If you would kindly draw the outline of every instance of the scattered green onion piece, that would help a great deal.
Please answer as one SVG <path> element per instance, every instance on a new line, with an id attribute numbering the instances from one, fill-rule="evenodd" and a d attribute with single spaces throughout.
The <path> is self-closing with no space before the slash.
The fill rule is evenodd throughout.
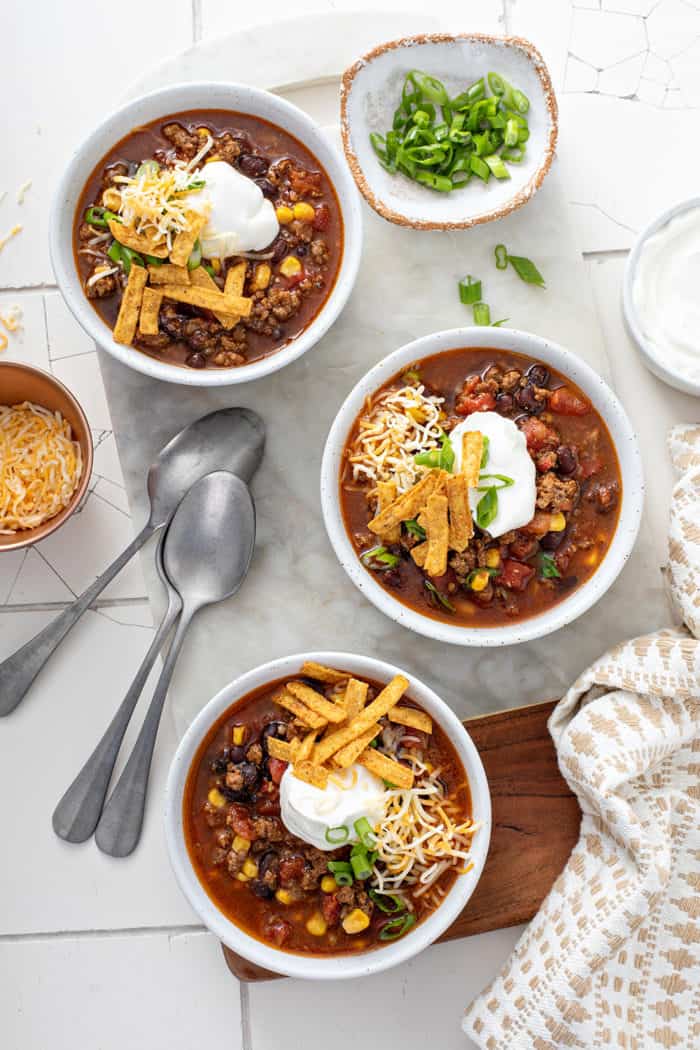
<path id="1" fill-rule="evenodd" d="M 496 268 L 500 270 L 506 270 L 508 263 L 508 255 L 507 250 L 504 244 L 498 244 L 494 249 Z"/>
<path id="2" fill-rule="evenodd" d="M 406 910 L 406 903 L 404 899 L 397 895 L 389 893 L 382 893 L 373 889 L 369 889 L 369 896 L 379 909 L 386 914 L 396 914 Z"/>
<path id="3" fill-rule="evenodd" d="M 421 540 L 426 539 L 426 530 L 418 523 L 416 519 L 410 519 L 403 522 L 403 524 L 409 534 Z"/>
<path id="4" fill-rule="evenodd" d="M 481 302 L 472 304 L 474 325 L 485 326 L 490 326 L 490 309 L 487 303 Z"/>
<path id="5" fill-rule="evenodd" d="M 529 258 L 508 255 L 508 260 L 513 267 L 520 278 L 526 283 L 545 288 L 545 283 L 544 278 L 534 263 Z"/>
<path id="6" fill-rule="evenodd" d="M 483 440 L 482 445 L 482 455 L 480 465 L 480 471 L 484 469 L 488 460 L 489 456 L 490 444 L 490 438 L 486 435 L 482 435 Z"/>
<path id="7" fill-rule="evenodd" d="M 546 552 L 541 552 L 539 558 L 539 573 L 542 578 L 547 579 L 561 578 L 561 574 L 559 570 L 553 555 Z"/>
<path id="8" fill-rule="evenodd" d="M 414 463 L 419 466 L 425 466 L 434 469 L 440 469 L 451 473 L 454 465 L 455 458 L 455 454 L 447 434 L 443 434 L 441 439 L 442 443 L 440 449 L 434 449 L 414 455 Z"/>
<path id="9" fill-rule="evenodd" d="M 495 153 L 485 157 L 483 159 L 496 179 L 509 179 L 510 175 L 502 159 L 499 155 Z"/>
<path id="10" fill-rule="evenodd" d="M 203 262 L 202 265 L 203 269 L 208 273 L 210 277 L 215 278 L 215 272 L 213 267 L 210 263 Z"/>
<path id="11" fill-rule="evenodd" d="M 190 271 L 195 269 L 200 266 L 202 259 L 202 251 L 199 239 L 196 239 L 193 249 L 187 261 L 187 267 Z"/>
<path id="12" fill-rule="evenodd" d="M 354 822 L 354 829 L 362 844 L 367 850 L 371 850 L 376 842 L 376 837 L 369 822 L 365 816 Z"/>
<path id="13" fill-rule="evenodd" d="M 121 258 L 125 273 L 129 275 L 132 265 L 137 265 L 141 267 L 146 266 L 143 258 L 140 254 L 124 245 L 121 245 Z"/>
<path id="14" fill-rule="evenodd" d="M 470 158 L 470 167 L 472 172 L 484 181 L 487 182 L 490 176 L 490 170 L 488 166 L 480 157 L 473 153 Z"/>
<path id="15" fill-rule="evenodd" d="M 504 148 L 501 154 L 502 158 L 509 163 L 520 163 L 523 161 L 525 154 L 525 150 L 521 147 L 518 146 L 510 148 Z"/>
<path id="16" fill-rule="evenodd" d="M 347 827 L 344 825 L 327 829 L 325 833 L 325 838 L 328 843 L 332 845 L 341 845 L 345 843 L 350 835 Z"/>
<path id="17" fill-rule="evenodd" d="M 360 557 L 361 562 L 368 568 L 375 568 L 379 571 L 386 571 L 394 568 L 400 563 L 400 557 L 388 551 L 386 547 L 378 545 L 364 552 Z M 376 562 L 381 563 L 377 566 L 373 566 L 371 562 Z"/>
<path id="18" fill-rule="evenodd" d="M 195 179 L 185 187 L 185 191 L 196 191 L 202 189 L 206 185 L 206 181 L 203 179 Z"/>
<path id="19" fill-rule="evenodd" d="M 111 261 L 117 264 L 122 264 L 121 245 L 115 239 L 108 249 L 107 254 Z"/>
<path id="20" fill-rule="evenodd" d="M 146 254 L 143 255 L 144 259 L 149 265 L 157 267 L 163 265 L 164 260 L 154 256 Z"/>
<path id="21" fill-rule="evenodd" d="M 355 879 L 359 881 L 363 881 L 370 877 L 372 873 L 372 867 L 366 852 L 357 852 L 353 851 L 351 855 L 350 862 Z"/>
<path id="22" fill-rule="evenodd" d="M 505 94 L 507 86 L 506 82 L 499 74 L 491 72 L 487 77 L 489 86 L 494 95 L 501 96 Z"/>
<path id="23" fill-rule="evenodd" d="M 504 143 L 507 147 L 511 147 L 517 145 L 518 141 L 518 136 L 520 129 L 518 124 L 514 118 L 508 118 L 505 126 Z"/>
<path id="24" fill-rule="evenodd" d="M 477 515 L 477 524 L 481 530 L 487 530 L 489 525 L 494 521 L 498 511 L 498 500 L 497 489 L 494 487 L 489 487 L 477 505 L 476 511 Z"/>
<path id="25" fill-rule="evenodd" d="M 109 221 L 114 221 L 122 223 L 122 219 L 115 213 L 100 206 L 91 206 L 86 211 L 84 215 L 84 220 L 90 225 L 100 228 L 107 229 Z"/>
<path id="26" fill-rule="evenodd" d="M 517 89 L 512 89 L 512 93 L 511 97 L 513 106 L 516 111 L 522 115 L 528 112 L 530 105 L 528 97 L 521 91 Z"/>
<path id="27" fill-rule="evenodd" d="M 140 164 L 136 171 L 136 177 L 138 178 L 148 173 L 157 174 L 160 170 L 160 164 L 154 159 L 149 159 Z"/>
<path id="28" fill-rule="evenodd" d="M 499 327 L 508 322 L 509 318 L 502 318 L 495 322 L 492 322 L 491 325 L 493 327 Z"/>
<path id="29" fill-rule="evenodd" d="M 455 608 L 449 600 L 431 581 L 426 578 L 424 581 L 424 585 L 432 597 L 434 597 L 440 605 L 448 611 L 455 612 Z"/>
<path id="30" fill-rule="evenodd" d="M 460 302 L 465 305 L 470 305 L 481 300 L 482 294 L 482 284 L 480 280 L 473 280 L 471 275 L 467 275 L 466 278 L 458 283 Z"/>
<path id="31" fill-rule="evenodd" d="M 354 881 L 351 863 L 344 861 L 329 861 L 327 865 L 328 869 L 334 877 L 339 886 L 345 886 L 352 885 Z"/>
<path id="32" fill-rule="evenodd" d="M 393 790 L 395 789 L 395 785 L 386 779 L 387 778 L 382 778 L 383 782 L 384 785 L 387 790 Z"/>
<path id="33" fill-rule="evenodd" d="M 486 491 L 491 488 L 499 489 L 514 486 L 514 479 L 508 476 L 501 474 L 482 474 L 479 479 L 479 481 L 483 480 L 494 479 L 502 483 L 500 485 L 490 486 L 483 486 L 479 485 L 477 488 L 478 491 Z"/>
<path id="34" fill-rule="evenodd" d="M 398 916 L 394 919 L 389 920 L 382 928 L 379 934 L 379 940 L 384 941 L 389 941 L 397 939 L 406 933 L 416 922 L 416 917 L 411 911 L 403 915 Z"/>

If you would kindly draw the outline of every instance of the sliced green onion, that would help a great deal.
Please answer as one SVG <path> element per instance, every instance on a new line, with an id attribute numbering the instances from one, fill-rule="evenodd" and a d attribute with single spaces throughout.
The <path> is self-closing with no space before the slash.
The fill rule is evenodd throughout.
<path id="1" fill-rule="evenodd" d="M 480 470 L 483 470 L 487 462 L 489 457 L 490 443 L 490 438 L 486 435 L 482 435 L 482 455 L 480 465 Z"/>
<path id="2" fill-rule="evenodd" d="M 492 322 L 491 325 L 493 327 L 499 327 L 508 322 L 509 318 L 502 318 L 495 322 Z"/>
<path id="3" fill-rule="evenodd" d="M 379 940 L 388 941 L 397 939 L 406 933 L 416 922 L 416 917 L 411 911 L 388 921 L 382 928 L 379 934 Z"/>
<path id="4" fill-rule="evenodd" d="M 482 284 L 480 280 L 472 279 L 472 275 L 467 275 L 466 278 L 458 283 L 460 302 L 465 305 L 470 305 L 481 300 L 482 294 Z"/>
<path id="5" fill-rule="evenodd" d="M 517 122 L 514 118 L 508 118 L 505 126 L 504 137 L 504 142 L 505 146 L 510 147 L 516 146 L 518 142 L 518 136 L 520 128 Z"/>
<path id="6" fill-rule="evenodd" d="M 477 524 L 481 530 L 487 530 L 489 525 L 494 521 L 498 511 L 498 501 L 497 488 L 491 487 L 486 490 L 484 495 L 479 502 L 476 509 L 477 519 Z"/>
<path id="7" fill-rule="evenodd" d="M 367 854 L 363 848 L 362 852 L 354 851 L 351 855 L 350 862 L 355 879 L 359 881 L 363 881 L 370 877 L 372 873 L 372 868 Z"/>
<path id="8" fill-rule="evenodd" d="M 471 171 L 484 181 L 487 182 L 490 176 L 490 170 L 488 166 L 480 157 L 473 153 L 470 159 L 470 165 Z"/>
<path id="9" fill-rule="evenodd" d="M 210 263 L 202 262 L 202 266 L 204 270 L 208 273 L 210 277 L 215 278 L 215 272 L 213 267 Z"/>
<path id="10" fill-rule="evenodd" d="M 528 97 L 521 91 L 517 89 L 512 89 L 512 93 L 511 98 L 514 109 L 522 115 L 528 112 L 530 105 Z"/>
<path id="11" fill-rule="evenodd" d="M 122 264 L 121 245 L 114 239 L 107 252 L 107 256 L 111 259 L 110 260 L 116 264 Z"/>
<path id="12" fill-rule="evenodd" d="M 395 914 L 406 910 L 406 903 L 404 899 L 397 895 L 389 893 L 382 893 L 373 889 L 369 889 L 369 896 L 379 909 L 386 914 Z"/>
<path id="13" fill-rule="evenodd" d="M 410 519 L 403 522 L 403 524 L 409 534 L 421 540 L 426 539 L 426 530 L 418 523 L 416 519 Z"/>
<path id="14" fill-rule="evenodd" d="M 160 164 L 154 159 L 149 159 L 140 164 L 136 171 L 136 177 L 139 178 L 148 173 L 157 174 L 160 170 Z"/>
<path id="15" fill-rule="evenodd" d="M 84 216 L 84 221 L 90 225 L 100 228 L 108 229 L 108 222 L 111 221 L 122 223 L 120 216 L 113 212 L 100 206 L 91 206 L 86 209 Z"/>
<path id="16" fill-rule="evenodd" d="M 353 885 L 354 880 L 351 863 L 344 861 L 329 861 L 327 865 L 328 869 L 334 877 L 339 886 Z"/>
<path id="17" fill-rule="evenodd" d="M 494 95 L 501 96 L 505 94 L 507 87 L 507 83 L 498 73 L 490 72 L 487 77 L 489 86 Z"/>
<path id="18" fill-rule="evenodd" d="M 545 552 L 541 552 L 539 556 L 539 573 L 542 578 L 546 579 L 561 578 L 561 574 L 554 558 L 550 553 Z"/>
<path id="19" fill-rule="evenodd" d="M 202 259 L 202 251 L 199 239 L 196 239 L 193 249 L 188 259 L 187 264 L 188 270 L 193 270 L 200 266 Z"/>
<path id="20" fill-rule="evenodd" d="M 368 568 L 375 568 L 379 571 L 386 571 L 394 568 L 400 563 L 400 556 L 393 554 L 388 551 L 386 547 L 378 545 L 364 552 L 360 557 L 361 562 Z M 373 566 L 371 562 L 376 562 L 381 563 L 377 566 Z"/>
<path id="21" fill-rule="evenodd" d="M 490 325 L 490 309 L 487 303 L 479 302 L 472 305 L 474 325 L 485 326 Z"/>
<path id="22" fill-rule="evenodd" d="M 440 469 L 451 473 L 454 465 L 455 458 L 455 454 L 447 434 L 443 434 L 441 440 L 441 447 L 438 449 L 434 449 L 414 455 L 414 461 L 416 465 L 429 467 L 433 469 Z"/>
<path id="23" fill-rule="evenodd" d="M 534 263 L 529 258 L 508 255 L 508 260 L 514 268 L 520 279 L 529 284 L 533 284 L 541 287 L 545 287 L 545 282 L 542 275 Z"/>
<path id="24" fill-rule="evenodd" d="M 185 191 L 196 191 L 202 189 L 206 185 L 206 181 L 203 179 L 195 179 L 185 187 Z"/>
<path id="25" fill-rule="evenodd" d="M 127 275 L 130 271 L 132 263 L 133 264 L 144 268 L 145 264 L 143 257 L 137 252 L 124 245 L 121 245 L 121 252 L 124 268 Z"/>
<path id="26" fill-rule="evenodd" d="M 479 479 L 479 481 L 490 479 L 495 479 L 502 483 L 495 486 L 478 486 L 478 491 L 485 491 L 490 488 L 494 488 L 499 489 L 509 487 L 514 485 L 514 479 L 502 474 L 482 474 Z"/>
<path id="27" fill-rule="evenodd" d="M 506 270 L 508 263 L 508 255 L 507 250 L 504 244 L 497 244 L 494 250 L 496 264 L 496 268 L 502 270 Z"/>
<path id="28" fill-rule="evenodd" d="M 328 843 L 334 845 L 342 845 L 348 840 L 349 834 L 348 828 L 344 825 L 327 829 L 325 833 L 325 838 Z"/>
<path id="29" fill-rule="evenodd" d="M 449 600 L 431 581 L 426 578 L 424 581 L 424 585 L 430 594 L 442 607 L 451 612 L 455 612 L 455 608 Z"/>
<path id="30" fill-rule="evenodd" d="M 163 265 L 164 260 L 154 256 L 146 254 L 144 254 L 144 259 L 149 265 L 157 267 Z"/>
<path id="31" fill-rule="evenodd" d="M 376 842 L 376 837 L 369 822 L 365 816 L 354 822 L 354 829 L 362 844 L 367 850 L 371 850 Z"/>
<path id="32" fill-rule="evenodd" d="M 485 157 L 483 159 L 496 179 L 509 179 L 510 175 L 502 159 L 499 155 L 495 153 Z"/>
<path id="33" fill-rule="evenodd" d="M 516 147 L 508 148 L 504 148 L 501 154 L 502 158 L 509 163 L 521 163 L 523 160 L 525 155 L 525 151 L 522 147 L 518 146 Z"/>

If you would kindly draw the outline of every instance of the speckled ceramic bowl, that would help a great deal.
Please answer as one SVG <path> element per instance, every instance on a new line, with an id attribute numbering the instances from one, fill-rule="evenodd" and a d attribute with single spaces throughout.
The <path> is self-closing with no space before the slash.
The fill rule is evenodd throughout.
<path id="1" fill-rule="evenodd" d="M 358 382 L 341 407 L 329 432 L 323 456 L 321 472 L 321 501 L 326 529 L 339 561 L 354 584 L 381 611 L 400 624 L 417 633 L 443 642 L 478 647 L 511 645 L 548 635 L 579 617 L 600 599 L 617 578 L 633 549 L 640 525 L 644 495 L 642 463 L 636 435 L 622 405 L 603 379 L 580 358 L 558 345 L 533 334 L 505 328 L 470 327 L 439 332 L 413 341 L 390 354 L 376 365 Z M 340 506 L 339 486 L 343 449 L 354 422 L 368 398 L 373 396 L 383 384 L 413 362 L 452 349 L 469 347 L 507 349 L 548 364 L 579 386 L 606 423 L 618 456 L 622 483 L 622 497 L 617 525 L 611 544 L 595 573 L 566 598 L 537 615 L 495 627 L 468 627 L 444 622 L 419 612 L 401 602 L 375 580 L 374 575 L 362 566 L 347 531 Z"/>
<path id="2" fill-rule="evenodd" d="M 408 37 L 378 46 L 345 70 L 341 87 L 341 127 L 345 154 L 358 187 L 369 204 L 384 218 L 400 225 L 429 230 L 466 228 L 502 217 L 528 202 L 540 186 L 552 163 L 557 139 L 557 104 L 549 74 L 541 55 L 531 43 L 520 38 L 465 34 L 433 34 Z M 486 185 L 474 177 L 464 189 L 445 194 L 428 189 L 399 174 L 393 175 L 383 170 L 368 139 L 371 132 L 385 133 L 391 126 L 406 73 L 417 68 L 442 80 L 452 96 L 489 72 L 499 73 L 527 95 L 531 102 L 528 117 L 530 135 L 523 163 L 509 165 L 509 180 L 490 179 Z"/>

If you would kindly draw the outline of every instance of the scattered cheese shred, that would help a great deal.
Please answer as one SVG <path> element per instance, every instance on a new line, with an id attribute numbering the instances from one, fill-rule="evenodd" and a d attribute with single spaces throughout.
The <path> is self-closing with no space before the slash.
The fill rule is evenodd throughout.
<path id="1" fill-rule="evenodd" d="M 383 394 L 360 419 L 357 434 L 351 445 L 349 457 L 354 481 L 375 483 L 383 481 L 395 481 L 398 496 L 411 488 L 427 469 L 415 465 L 414 455 L 419 452 L 440 447 L 442 434 L 443 398 L 426 394 L 423 385 L 407 386 Z"/>
<path id="2" fill-rule="evenodd" d="M 35 528 L 56 515 L 69 504 L 79 482 L 83 467 L 80 445 L 72 439 L 71 427 L 58 411 L 54 413 L 43 407 L 26 401 L 13 406 L 0 405 L 0 533 L 11 534 L 23 529 Z"/>
<path id="3" fill-rule="evenodd" d="M 17 198 L 17 204 L 23 205 L 26 194 L 32 186 L 32 180 L 26 180 L 20 187 L 18 191 Z"/>
<path id="4" fill-rule="evenodd" d="M 0 237 L 0 251 L 2 251 L 8 242 L 23 230 L 22 224 L 16 224 L 4 237 Z"/>
<path id="5" fill-rule="evenodd" d="M 21 327 L 22 311 L 19 305 L 14 304 L 9 306 L 6 310 L 0 312 L 0 320 L 7 331 L 13 333 Z"/>

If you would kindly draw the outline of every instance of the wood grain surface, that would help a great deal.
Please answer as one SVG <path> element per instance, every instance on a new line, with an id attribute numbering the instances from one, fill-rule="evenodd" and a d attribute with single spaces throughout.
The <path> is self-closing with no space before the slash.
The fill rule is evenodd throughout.
<path id="1" fill-rule="evenodd" d="M 547 720 L 556 702 L 551 701 L 470 719 L 464 723 L 480 753 L 491 790 L 493 821 L 490 849 L 484 870 L 474 893 L 459 917 L 439 940 L 449 940 L 520 924 L 531 919 L 562 869 L 578 837 L 581 813 L 577 801 L 560 774 L 552 741 L 547 729 Z M 222 946 L 227 965 L 236 977 L 245 981 L 269 980 L 280 976 L 250 963 L 226 947 Z"/>

